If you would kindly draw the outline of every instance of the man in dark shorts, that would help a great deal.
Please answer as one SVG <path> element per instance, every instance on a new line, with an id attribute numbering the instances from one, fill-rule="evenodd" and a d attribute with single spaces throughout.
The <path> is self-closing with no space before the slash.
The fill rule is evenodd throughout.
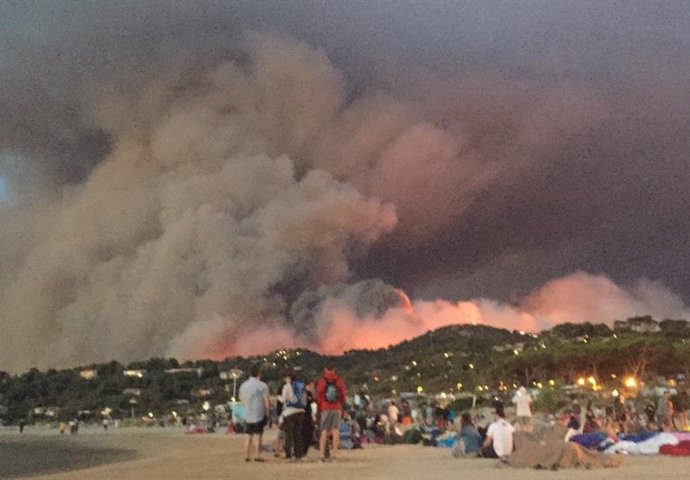
<path id="1" fill-rule="evenodd" d="M 327 365 L 324 374 L 317 384 L 316 389 L 316 399 L 320 416 L 320 443 L 321 461 L 326 461 L 326 448 L 329 435 L 333 436 L 333 446 L 330 456 L 331 460 L 335 460 L 339 446 L 339 431 L 346 394 L 346 387 L 344 381 L 336 373 L 334 365 Z"/>
<path id="2" fill-rule="evenodd" d="M 248 434 L 247 451 L 245 461 L 253 460 L 259 462 L 266 461 L 260 457 L 262 439 L 264 428 L 267 422 L 267 418 L 270 411 L 269 390 L 266 384 L 260 380 L 261 374 L 261 364 L 256 364 L 252 368 L 250 377 L 240 386 L 239 395 L 245 410 L 246 432 Z"/>

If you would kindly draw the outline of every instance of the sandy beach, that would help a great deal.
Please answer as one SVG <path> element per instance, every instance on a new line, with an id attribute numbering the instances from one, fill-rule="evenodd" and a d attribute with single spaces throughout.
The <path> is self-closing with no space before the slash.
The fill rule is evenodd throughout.
<path id="1" fill-rule="evenodd" d="M 576 470 L 546 471 L 507 469 L 490 460 L 452 459 L 447 449 L 405 445 L 395 446 L 370 446 L 361 450 L 342 452 L 336 463 L 322 464 L 315 461 L 295 464 L 267 456 L 268 462 L 264 464 L 243 462 L 244 437 L 240 435 L 209 434 L 205 435 L 186 435 L 179 430 L 121 429 L 107 432 L 95 431 L 73 436 L 61 436 L 50 431 L 20 435 L 7 433 L 0 435 L 0 478 L 26 478 L 52 480 L 136 480 L 140 479 L 183 480 L 201 478 L 209 480 L 219 479 L 322 479 L 328 477 L 342 479 L 382 479 L 399 480 L 408 478 L 417 480 L 451 478 L 493 479 L 508 476 L 513 480 L 540 478 L 559 479 L 677 479 L 686 478 L 690 467 L 690 458 L 652 457 L 627 457 L 623 467 L 606 470 Z M 309 456 L 315 458 L 317 452 L 311 451 Z"/>

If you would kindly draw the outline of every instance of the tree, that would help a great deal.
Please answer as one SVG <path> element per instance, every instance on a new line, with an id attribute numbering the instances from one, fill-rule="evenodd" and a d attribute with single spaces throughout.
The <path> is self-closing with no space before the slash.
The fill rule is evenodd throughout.
<path id="1" fill-rule="evenodd" d="M 659 323 L 647 314 L 646 316 L 642 316 L 632 317 L 622 321 L 618 320 L 614 321 L 614 331 L 618 332 L 629 333 L 633 332 L 642 333 L 651 333 L 659 331 L 660 329 Z"/>
<path id="2" fill-rule="evenodd" d="M 690 322 L 684 320 L 664 319 L 659 323 L 660 331 L 665 335 L 675 337 L 690 337 Z"/>

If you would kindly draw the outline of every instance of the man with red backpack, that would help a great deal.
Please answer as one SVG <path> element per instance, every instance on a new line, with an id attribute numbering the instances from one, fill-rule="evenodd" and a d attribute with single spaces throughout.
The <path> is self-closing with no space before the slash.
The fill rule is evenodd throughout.
<path id="1" fill-rule="evenodd" d="M 316 400 L 320 416 L 320 443 L 321 461 L 326 461 L 326 449 L 329 435 L 333 435 L 333 447 L 330 453 L 331 460 L 335 460 L 339 444 L 339 431 L 346 394 L 346 387 L 344 381 L 336 373 L 335 366 L 328 364 L 325 369 L 324 374 L 317 384 L 316 389 Z"/>

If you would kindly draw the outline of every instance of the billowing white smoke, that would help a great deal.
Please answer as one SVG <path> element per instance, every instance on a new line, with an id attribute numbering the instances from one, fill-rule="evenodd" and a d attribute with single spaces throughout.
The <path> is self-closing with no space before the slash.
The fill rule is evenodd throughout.
<path id="1" fill-rule="evenodd" d="M 298 43 L 266 37 L 252 37 L 248 61 L 223 63 L 207 73 L 176 71 L 164 76 L 129 102 L 119 97 L 99 98 L 97 112 L 101 127 L 111 135 L 115 148 L 82 185 L 22 206 L 19 218 L 8 218 L 3 236 L 2 274 L 0 367 L 11 370 L 163 355 L 191 358 L 253 353 L 296 344 L 328 352 L 340 352 L 349 348 L 385 346 L 446 324 L 474 322 L 511 328 L 538 329 L 559 321 L 603 321 L 635 314 L 687 317 L 688 310 L 676 296 L 650 284 L 627 293 L 606 279 L 579 274 L 550 284 L 530 297 L 522 310 L 483 299 L 471 302 L 420 301 L 407 305 L 393 288 L 375 280 L 351 284 L 348 260 L 400 225 L 399 238 L 418 239 L 434 235 L 451 214 L 467 207 L 469 200 L 492 180 L 495 170 L 472 154 L 463 154 L 462 133 L 451 134 L 429 122 L 413 104 L 371 92 L 348 104 L 344 81 L 322 52 Z"/>
<path id="2" fill-rule="evenodd" d="M 341 283 L 348 280 L 347 252 L 359 250 L 392 229 L 397 221 L 393 205 L 363 196 L 353 185 L 334 179 L 327 171 L 297 162 L 282 152 L 289 151 L 299 160 L 299 148 L 322 129 L 340 106 L 341 89 L 338 74 L 321 54 L 298 44 L 285 46 L 273 39 L 257 41 L 252 65 L 243 71 L 237 64 L 227 63 L 174 95 L 166 89 L 177 81 L 166 78 L 131 105 L 106 101 L 100 114 L 114 141 L 114 152 L 98 166 L 83 186 L 63 193 L 50 224 L 35 242 L 2 296 L 3 347 L 0 364 L 13 370 L 30 366 L 62 365 L 115 358 L 128 359 L 184 352 L 198 357 L 213 354 L 214 343 L 230 343 L 273 321 L 283 325 L 288 306 L 279 284 L 289 279 L 304 288 Z"/>

